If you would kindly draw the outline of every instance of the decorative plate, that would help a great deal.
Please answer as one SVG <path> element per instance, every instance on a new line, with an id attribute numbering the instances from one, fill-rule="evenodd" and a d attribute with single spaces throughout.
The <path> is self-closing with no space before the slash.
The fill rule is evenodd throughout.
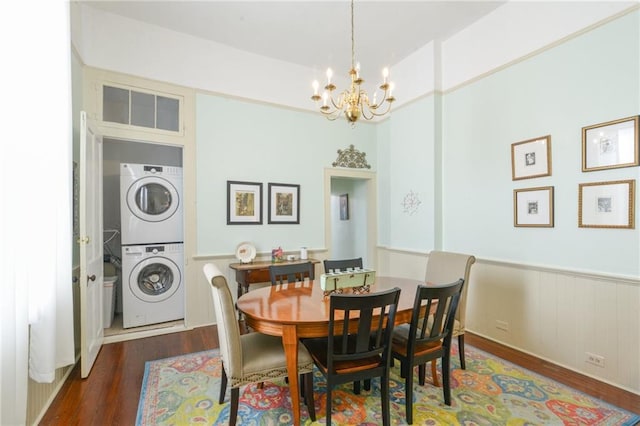
<path id="1" fill-rule="evenodd" d="M 249 242 L 242 242 L 237 246 L 235 254 L 237 258 L 242 263 L 250 263 L 256 256 L 256 251 L 255 246 Z"/>

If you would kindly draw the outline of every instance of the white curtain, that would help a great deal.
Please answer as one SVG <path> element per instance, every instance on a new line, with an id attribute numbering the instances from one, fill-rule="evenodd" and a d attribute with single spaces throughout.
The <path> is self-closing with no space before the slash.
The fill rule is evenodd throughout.
<path id="1" fill-rule="evenodd" d="M 0 333 L 0 425 L 23 425 L 26 421 L 28 375 L 37 381 L 48 382 L 54 380 L 56 368 L 74 363 L 73 314 L 71 278 L 72 232 L 71 228 L 72 144 L 70 49 L 69 32 L 69 3 L 63 0 L 43 0 L 26 2 L 8 2 L 1 7 L 0 25 L 3 29 L 3 100 L 1 105 L 3 128 L 0 157 L 1 176 L 0 189 L 0 279 L 2 284 Z"/>

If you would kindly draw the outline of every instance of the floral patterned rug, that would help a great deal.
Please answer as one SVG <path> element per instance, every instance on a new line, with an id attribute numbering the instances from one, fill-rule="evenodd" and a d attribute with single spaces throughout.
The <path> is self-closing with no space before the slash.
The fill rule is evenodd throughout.
<path id="1" fill-rule="evenodd" d="M 467 345 L 466 350 L 466 370 L 460 370 L 456 346 L 452 351 L 452 406 L 444 406 L 442 388 L 435 388 L 430 381 L 430 368 L 427 368 L 427 381 L 424 386 L 418 386 L 416 376 L 414 392 L 414 425 L 503 425 L 507 426 L 536 425 L 635 425 L 640 422 L 640 416 L 621 409 L 572 389 Z M 221 367 L 218 350 L 213 350 L 147 362 L 141 392 L 136 425 L 227 425 L 230 407 L 228 389 L 225 403 L 217 404 L 220 381 Z M 283 381 L 264 382 L 262 390 L 251 384 L 241 389 L 238 424 L 247 425 L 282 425 L 293 424 L 288 385 Z M 354 395 L 351 384 L 337 387 L 333 390 L 333 424 L 381 425 L 378 379 L 372 381 L 371 390 Z M 404 383 L 399 374 L 399 363 L 395 362 L 390 381 L 392 424 L 406 424 Z M 301 405 L 302 425 L 325 424 L 326 391 L 323 376 L 316 371 L 314 379 L 314 392 L 317 422 L 310 422 L 306 406 Z"/>

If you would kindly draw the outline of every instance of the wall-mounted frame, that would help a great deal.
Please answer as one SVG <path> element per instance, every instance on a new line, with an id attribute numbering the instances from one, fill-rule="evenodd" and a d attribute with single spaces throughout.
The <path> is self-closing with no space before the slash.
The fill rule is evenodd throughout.
<path id="1" fill-rule="evenodd" d="M 245 225 L 262 224 L 262 183 L 234 181 L 227 181 L 227 225 Z"/>
<path id="2" fill-rule="evenodd" d="M 634 229 L 635 216 L 634 212 L 635 200 L 635 180 L 624 180 L 603 182 L 585 183 L 579 185 L 578 226 L 584 228 L 611 228 Z"/>
<path id="3" fill-rule="evenodd" d="M 542 187 L 519 189 L 514 189 L 514 227 L 554 227 L 554 186 L 548 186 Z"/>
<path id="4" fill-rule="evenodd" d="M 300 185 L 275 183 L 269 183 L 268 186 L 269 197 L 268 202 L 268 224 L 300 224 Z"/>
<path id="5" fill-rule="evenodd" d="M 639 148 L 639 116 L 635 116 L 589 126 L 582 128 L 582 172 L 616 168 L 636 166 L 640 165 Z"/>
<path id="6" fill-rule="evenodd" d="M 551 135 L 541 137 L 527 140 L 511 144 L 512 180 L 526 179 L 551 175 Z"/>
<path id="7" fill-rule="evenodd" d="M 343 194 L 339 196 L 339 212 L 340 220 L 349 220 L 349 203 L 348 194 Z"/>

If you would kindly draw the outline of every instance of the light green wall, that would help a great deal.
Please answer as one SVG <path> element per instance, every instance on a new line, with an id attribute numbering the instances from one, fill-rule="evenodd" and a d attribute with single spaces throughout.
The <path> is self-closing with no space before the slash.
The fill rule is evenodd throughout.
<path id="1" fill-rule="evenodd" d="M 375 125 L 360 122 L 353 128 L 343 120 L 331 122 L 318 115 L 199 93 L 196 100 L 197 184 L 197 215 L 198 254 L 203 255 L 232 254 L 240 241 L 252 241 L 259 253 L 280 246 L 285 250 L 299 251 L 301 245 L 312 249 L 325 248 L 324 233 L 324 169 L 336 161 L 338 149 L 347 149 L 351 143 L 359 150 L 364 152 L 373 171 L 377 162 Z M 263 225 L 226 225 L 226 184 L 227 180 L 258 182 L 263 183 Z M 300 184 L 300 225 L 267 225 L 267 188 L 269 183 Z"/>
<path id="2" fill-rule="evenodd" d="M 435 227 L 435 209 L 439 207 L 434 204 L 436 181 L 434 164 L 435 150 L 434 98 L 430 96 L 414 102 L 393 112 L 390 119 L 380 124 L 378 129 L 379 171 L 378 183 L 379 189 L 379 241 L 381 245 L 401 249 L 425 251 L 434 247 Z M 414 213 L 406 212 L 403 206 L 405 198 L 411 192 L 417 195 L 420 203 Z"/>
<path id="3" fill-rule="evenodd" d="M 446 95 L 444 99 L 443 140 L 443 198 L 444 244 L 446 249 L 470 252 L 479 256 L 575 269 L 636 276 L 640 273 L 640 239 L 638 230 L 598 229 L 578 228 L 578 183 L 640 178 L 639 167 L 583 173 L 581 169 L 581 127 L 635 115 L 640 112 L 640 19 L 637 11 L 608 24 L 579 36 L 542 53 Z M 513 189 L 553 185 L 555 189 L 555 228 L 514 228 L 513 223 Z M 511 144 L 550 134 L 552 142 L 552 176 L 516 181 L 511 180 Z M 638 226 L 638 202 L 636 197 L 636 226 Z"/>
<path id="4" fill-rule="evenodd" d="M 197 95 L 198 251 L 201 255 L 232 253 L 239 241 L 253 241 L 261 252 L 280 245 L 286 250 L 296 250 L 301 246 L 324 248 L 322 170 L 336 160 L 336 151 L 352 144 L 365 153 L 378 178 L 378 245 L 427 253 L 434 248 L 473 253 L 479 257 L 625 275 L 639 275 L 640 239 L 638 230 L 581 229 L 577 227 L 578 183 L 640 177 L 639 167 L 585 173 L 581 172 L 581 127 L 640 113 L 639 15 L 636 11 L 463 87 L 448 94 L 427 96 L 393 111 L 390 118 L 378 124 L 360 123 L 353 129 L 344 122 L 329 122 L 318 115 L 205 94 Z M 513 189 L 553 185 L 555 189 L 555 228 L 514 228 L 513 223 Z M 264 186 L 263 225 L 226 226 L 226 180 L 262 182 Z M 551 134 L 553 176 L 517 181 L 511 181 L 511 143 Z M 268 182 L 301 184 L 301 225 L 267 225 L 266 190 Z M 403 212 L 403 200 L 413 190 L 421 203 L 414 214 Z"/>

